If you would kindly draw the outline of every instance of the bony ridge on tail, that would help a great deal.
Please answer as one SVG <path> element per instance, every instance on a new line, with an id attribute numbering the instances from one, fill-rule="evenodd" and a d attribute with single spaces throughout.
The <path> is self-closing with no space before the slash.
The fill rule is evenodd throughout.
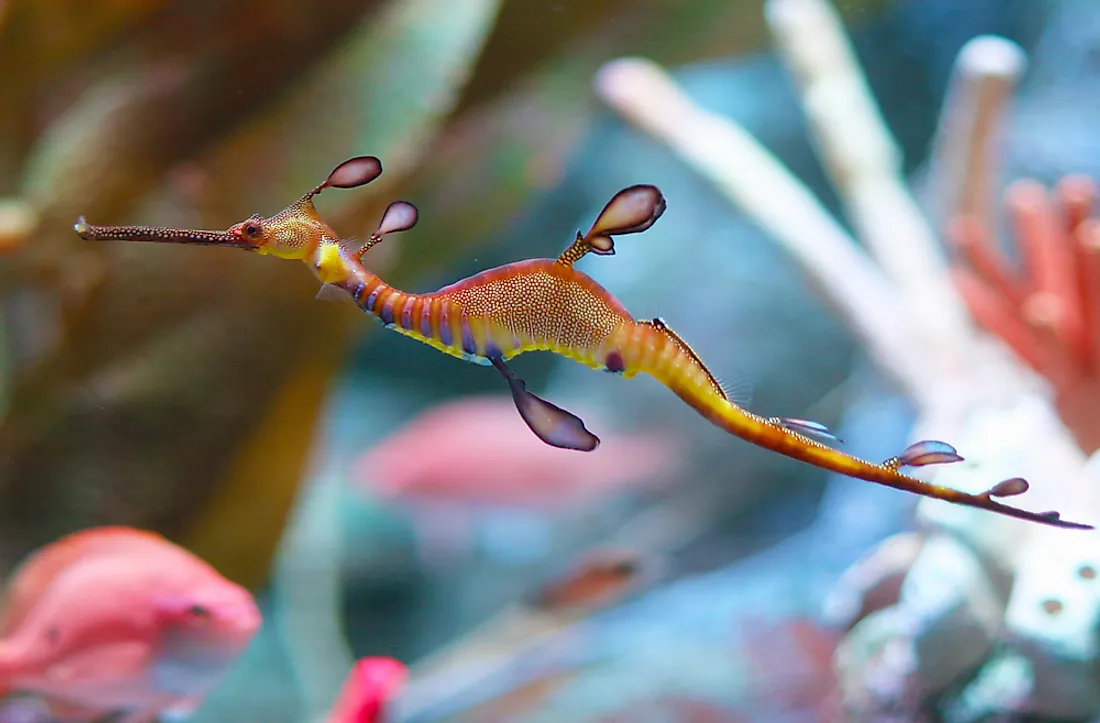
<path id="1" fill-rule="evenodd" d="M 689 345 L 661 319 L 635 320 L 621 303 L 589 276 L 573 267 L 586 254 L 614 255 L 614 237 L 646 230 L 665 212 L 665 199 L 654 185 L 637 185 L 621 190 L 608 202 L 586 234 L 579 233 L 558 259 L 529 259 L 486 270 L 427 294 L 408 293 L 392 287 L 363 265 L 363 256 L 386 235 L 413 228 L 418 218 L 414 205 L 396 200 L 385 211 L 377 229 L 364 244 L 343 240 L 318 215 L 312 199 L 327 188 L 352 188 L 368 184 L 383 172 L 379 159 L 362 155 L 338 165 L 326 180 L 284 210 L 266 219 L 256 214 L 224 231 L 192 230 L 142 226 L 95 226 L 80 218 L 73 228 L 85 240 L 122 240 L 235 247 L 306 263 L 323 284 L 322 293 L 339 290 L 381 325 L 463 360 L 494 367 L 505 379 L 521 417 L 540 439 L 554 447 L 593 451 L 600 442 L 579 417 L 533 394 L 507 364 L 510 358 L 529 351 L 549 350 L 596 369 L 631 377 L 641 372 L 649 373 L 713 424 L 751 443 L 820 468 L 925 496 L 1044 524 L 1066 528 L 1093 529 L 1088 525 L 1062 520 L 1057 512 L 1032 512 L 1004 504 L 997 499 L 1023 494 L 1029 486 L 1021 477 L 1003 481 L 976 495 L 925 482 L 902 472 L 901 468 L 956 462 L 962 459 L 950 444 L 932 440 L 920 441 L 880 464 L 861 459 L 823 443 L 837 441 L 823 425 L 806 420 L 759 416 L 735 404 Z"/>

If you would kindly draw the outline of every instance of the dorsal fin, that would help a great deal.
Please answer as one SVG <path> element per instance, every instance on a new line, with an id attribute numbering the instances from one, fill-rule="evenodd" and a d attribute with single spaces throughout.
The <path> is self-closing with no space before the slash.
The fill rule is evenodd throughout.
<path id="1" fill-rule="evenodd" d="M 715 392 L 728 401 L 732 401 L 723 386 L 707 367 L 692 347 L 667 325 L 659 316 L 651 320 L 640 322 L 648 324 L 662 332 L 677 345 L 680 350 L 691 358 L 706 375 Z"/>

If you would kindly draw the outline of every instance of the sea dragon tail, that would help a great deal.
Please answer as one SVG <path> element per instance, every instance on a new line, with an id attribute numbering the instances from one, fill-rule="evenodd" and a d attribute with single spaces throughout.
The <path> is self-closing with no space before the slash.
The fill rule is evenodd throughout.
<path id="1" fill-rule="evenodd" d="M 635 322 L 624 341 L 623 350 L 628 375 L 645 372 L 653 376 L 713 424 L 750 443 L 823 469 L 927 497 L 981 509 L 1033 522 L 1065 528 L 1089 529 L 1093 526 L 1062 520 L 1057 512 L 1032 512 L 1003 504 L 993 498 L 1014 496 L 1027 491 L 1028 483 L 1021 478 L 1007 479 L 978 494 L 972 494 L 917 479 L 901 472 L 900 468 L 962 461 L 952 445 L 932 440 L 917 442 L 896 457 L 877 463 L 861 459 L 826 444 L 812 437 L 836 440 L 823 425 L 804 420 L 774 417 L 766 418 L 745 410 L 729 400 L 716 380 L 692 349 L 659 319 Z"/>

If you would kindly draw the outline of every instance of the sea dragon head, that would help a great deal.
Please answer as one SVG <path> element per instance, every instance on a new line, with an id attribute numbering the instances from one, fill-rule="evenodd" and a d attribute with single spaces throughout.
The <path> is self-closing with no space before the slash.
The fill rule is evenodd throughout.
<path id="1" fill-rule="evenodd" d="M 223 231 L 147 226 L 98 226 L 89 223 L 81 216 L 73 228 L 84 240 L 118 240 L 161 243 L 178 243 L 239 248 L 287 259 L 306 260 L 312 257 L 318 245 L 325 240 L 336 242 L 339 236 L 318 216 L 312 199 L 326 188 L 353 188 L 368 184 L 382 174 L 382 162 L 374 156 L 359 156 L 343 162 L 332 171 L 326 180 L 311 190 L 294 203 L 273 216 L 265 218 L 255 214 Z M 389 207 L 378 232 L 370 238 L 412 227 L 416 220 L 416 208 L 405 202 L 396 202 Z"/>

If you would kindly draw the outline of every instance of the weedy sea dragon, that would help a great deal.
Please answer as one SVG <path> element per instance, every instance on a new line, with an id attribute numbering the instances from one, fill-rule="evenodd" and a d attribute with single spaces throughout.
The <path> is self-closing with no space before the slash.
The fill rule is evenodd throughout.
<path id="1" fill-rule="evenodd" d="M 414 227 L 419 213 L 411 203 L 396 200 L 387 207 L 375 233 L 361 244 L 343 240 L 318 215 L 312 199 L 326 188 L 352 188 L 368 184 L 383 172 L 379 159 L 364 155 L 338 165 L 325 181 L 275 216 L 264 218 L 257 214 L 222 231 L 139 226 L 95 226 L 80 218 L 74 228 L 82 239 L 138 241 L 233 247 L 306 263 L 323 284 L 319 297 L 341 292 L 382 325 L 458 358 L 496 368 L 507 383 L 521 417 L 543 442 L 561 448 L 590 451 L 600 444 L 580 418 L 531 393 L 506 363 L 510 358 L 533 350 L 549 350 L 599 370 L 632 377 L 642 371 L 654 377 L 713 424 L 753 444 L 827 470 L 921 495 L 1045 524 L 1087 530 L 1092 526 L 1061 520 L 1058 512 L 1030 512 L 994 500 L 1024 493 L 1029 485 L 1023 478 L 1006 479 L 978 495 L 922 481 L 901 472 L 901 468 L 956 462 L 962 459 L 951 445 L 933 439 L 919 442 L 880 464 L 857 458 L 818 440 L 837 441 L 822 424 L 800 419 L 758 416 L 733 402 L 690 346 L 660 319 L 635 320 L 617 299 L 573 265 L 586 254 L 613 255 L 614 236 L 643 232 L 666 210 L 662 193 L 653 185 L 635 185 L 618 192 L 606 205 L 586 234 L 580 233 L 558 259 L 529 259 L 486 270 L 430 293 L 408 293 L 392 287 L 362 264 L 363 255 L 386 235 Z"/>

